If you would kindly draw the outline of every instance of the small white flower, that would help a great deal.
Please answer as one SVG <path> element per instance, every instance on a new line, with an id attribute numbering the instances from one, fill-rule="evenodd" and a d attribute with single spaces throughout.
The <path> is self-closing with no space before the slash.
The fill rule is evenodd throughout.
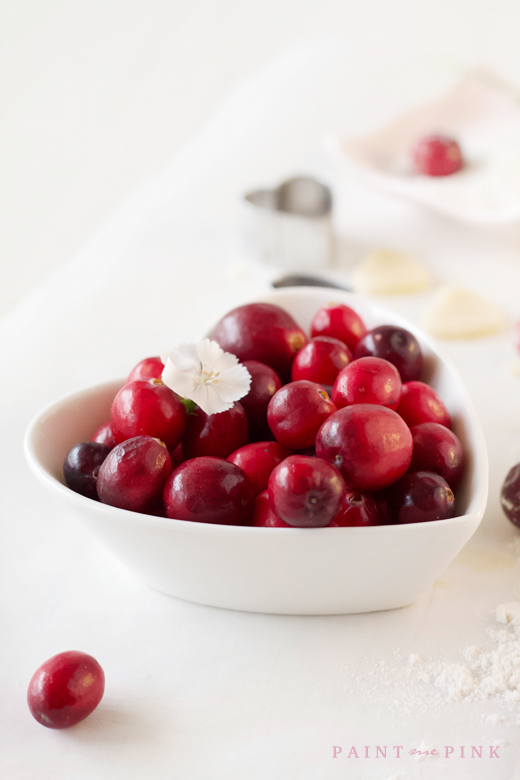
<path id="1" fill-rule="evenodd" d="M 237 357 L 225 351 L 214 341 L 207 338 L 196 344 L 183 344 L 172 351 L 163 353 L 160 358 L 165 365 L 162 375 L 162 382 L 183 398 L 193 400 L 207 415 L 216 414 L 230 409 L 234 403 L 248 393 L 251 382 L 251 376 L 245 367 L 240 364 Z"/>

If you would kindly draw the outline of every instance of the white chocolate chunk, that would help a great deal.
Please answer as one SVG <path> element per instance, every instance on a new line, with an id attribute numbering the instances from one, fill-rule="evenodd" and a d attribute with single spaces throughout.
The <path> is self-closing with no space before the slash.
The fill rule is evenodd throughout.
<path id="1" fill-rule="evenodd" d="M 371 253 L 357 266 L 353 273 L 353 283 L 355 291 L 364 294 L 378 294 L 382 295 L 397 294 L 409 294 L 419 292 L 428 287 L 430 283 L 430 275 L 428 270 L 420 263 L 412 257 L 403 253 L 384 250 L 379 250 Z"/>
<path id="2" fill-rule="evenodd" d="M 446 287 L 439 291 L 429 306 L 425 309 L 423 317 L 423 324 L 426 329 L 435 336 L 441 338 L 473 338 L 495 334 L 503 330 L 505 324 L 504 317 L 499 309 L 493 304 L 474 292 L 463 288 Z"/>

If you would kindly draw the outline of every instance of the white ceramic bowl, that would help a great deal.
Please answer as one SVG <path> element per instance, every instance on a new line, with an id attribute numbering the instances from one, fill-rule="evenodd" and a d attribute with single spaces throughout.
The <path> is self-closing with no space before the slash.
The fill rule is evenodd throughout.
<path id="1" fill-rule="evenodd" d="M 419 524 L 362 528 L 282 529 L 213 525 L 160 518 L 119 509 L 96 502 L 71 491 L 64 484 L 61 465 L 73 444 L 89 439 L 96 428 L 108 419 L 111 402 L 122 381 L 115 381 L 71 394 L 43 410 L 32 422 L 26 434 L 25 451 L 29 463 L 38 480 L 76 515 L 111 553 L 149 585 L 174 596 L 204 604 L 240 610 L 288 614 L 338 614 L 390 609 L 410 604 L 438 578 L 475 531 L 483 515 L 487 498 L 488 470 L 486 450 L 482 431 L 467 391 L 454 369 L 440 356 L 431 340 L 402 318 L 355 294 L 323 289 L 297 288 L 278 291 L 258 299 L 275 303 L 289 311 L 306 331 L 316 310 L 332 299 L 353 306 L 370 328 L 390 322 L 407 328 L 419 339 L 425 356 L 425 377 L 443 399 L 454 421 L 454 430 L 461 439 L 469 460 L 466 475 L 458 496 L 462 514 L 456 518 Z"/>

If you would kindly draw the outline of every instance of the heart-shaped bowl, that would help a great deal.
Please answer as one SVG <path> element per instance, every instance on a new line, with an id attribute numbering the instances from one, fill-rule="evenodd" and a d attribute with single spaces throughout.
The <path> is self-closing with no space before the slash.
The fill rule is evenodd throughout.
<path id="1" fill-rule="evenodd" d="M 409 605 L 434 583 L 477 529 L 487 502 L 488 466 L 484 437 L 470 397 L 456 371 L 440 354 L 432 340 L 405 319 L 365 298 L 351 293 L 314 288 L 287 288 L 256 299 L 282 306 L 307 332 L 314 313 L 332 299 L 356 309 L 369 329 L 382 324 L 395 324 L 410 330 L 420 342 L 425 358 L 424 378 L 441 396 L 452 418 L 454 430 L 461 440 L 467 457 L 465 477 L 456 497 L 461 514 L 451 519 L 413 524 L 354 528 L 287 529 L 203 524 L 125 511 L 84 497 L 64 486 L 63 461 L 72 445 L 89 439 L 95 430 L 109 418 L 111 403 L 123 379 L 92 387 L 62 398 L 39 413 L 31 423 L 25 436 L 25 454 L 38 480 L 74 514 L 114 556 L 149 585 L 168 594 L 197 603 L 240 610 L 286 614 L 342 614 L 389 609 Z"/>

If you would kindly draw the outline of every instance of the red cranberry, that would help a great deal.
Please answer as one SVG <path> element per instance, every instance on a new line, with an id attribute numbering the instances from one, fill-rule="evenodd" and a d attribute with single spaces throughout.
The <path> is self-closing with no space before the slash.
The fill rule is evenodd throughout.
<path id="1" fill-rule="evenodd" d="M 293 454 L 280 463 L 272 472 L 269 478 L 268 489 L 270 505 L 275 515 L 295 527 L 322 527 L 328 525 L 336 516 L 342 504 L 346 491 L 346 486 L 338 470 L 329 463 L 319 458 Z"/>
<path id="2" fill-rule="evenodd" d="M 110 452 L 111 448 L 97 442 L 89 441 L 75 445 L 66 456 L 63 469 L 65 482 L 70 489 L 91 499 L 98 500 L 96 486 L 100 467 Z"/>
<path id="3" fill-rule="evenodd" d="M 225 459 L 233 452 L 248 443 L 248 426 L 246 414 L 240 402 L 236 402 L 231 409 L 215 414 L 209 415 L 197 406 L 188 416 L 185 435 L 182 440 L 182 452 L 185 460 L 201 456 L 211 456 Z"/>
<path id="4" fill-rule="evenodd" d="M 509 471 L 505 479 L 501 489 L 500 501 L 502 509 L 507 518 L 515 525 L 520 528 L 520 463 L 512 467 Z"/>
<path id="5" fill-rule="evenodd" d="M 383 517 L 378 502 L 373 498 L 354 491 L 347 490 L 346 494 L 339 512 L 334 518 L 334 522 L 340 527 L 364 527 L 381 525 L 383 522 Z"/>
<path id="6" fill-rule="evenodd" d="M 170 452 L 170 456 L 172 464 L 172 469 L 174 469 L 184 461 L 184 458 L 182 452 L 182 443 L 180 443 L 174 450 Z"/>
<path id="7" fill-rule="evenodd" d="M 276 516 L 270 506 L 268 490 L 265 490 L 255 497 L 255 504 L 252 518 L 251 525 L 258 527 L 276 527 L 293 528 L 293 527 Z"/>
<path id="8" fill-rule="evenodd" d="M 109 454 L 100 468 L 97 483 L 97 492 L 101 502 L 127 510 L 139 512 L 153 511 L 160 500 L 164 484 L 172 471 L 171 459 L 165 445 L 155 438 L 148 436 L 139 436 L 127 440 L 116 446 Z"/>
<path id="9" fill-rule="evenodd" d="M 97 430 L 91 438 L 91 442 L 97 442 L 111 448 L 115 446 L 116 442 L 115 442 L 111 426 L 110 421 L 107 421 L 97 429 Z"/>
<path id="10" fill-rule="evenodd" d="M 127 380 L 127 383 L 137 380 L 144 379 L 160 379 L 164 368 L 164 364 L 158 356 L 145 358 L 136 365 L 132 370 Z"/>
<path id="11" fill-rule="evenodd" d="M 437 423 L 422 423 L 411 428 L 414 445 L 412 459 L 409 470 L 410 472 L 419 471 L 428 471 L 436 473 L 443 477 L 454 491 L 457 488 L 463 475 L 464 463 L 464 455 L 461 443 L 457 436 L 450 430 L 444 426 Z"/>
<path id="12" fill-rule="evenodd" d="M 367 404 L 358 404 L 338 410 L 323 423 L 316 437 L 316 454 L 336 466 L 342 474 L 348 487 L 361 492 L 371 492 L 388 486 L 405 474 L 411 461 L 413 444 L 412 435 L 407 425 L 397 413 L 383 406 Z"/>
<path id="13" fill-rule="evenodd" d="M 247 476 L 238 466 L 221 458 L 202 456 L 185 461 L 173 472 L 164 487 L 163 498 L 167 516 L 171 518 L 197 522 L 236 525 L 247 524 L 254 508 L 254 496 L 251 484 Z"/>
<path id="14" fill-rule="evenodd" d="M 415 381 L 403 383 L 400 403 L 397 409 L 398 414 L 402 417 L 410 428 L 416 425 L 427 422 L 434 422 L 451 429 L 452 425 L 450 417 L 443 402 L 433 388 L 423 382 Z"/>
<path id="15" fill-rule="evenodd" d="M 378 404 L 396 410 L 399 404 L 401 393 L 401 380 L 398 372 L 394 365 L 383 359 L 374 357 L 357 358 L 339 373 L 332 390 L 332 399 L 338 408 L 360 403 Z"/>
<path id="16" fill-rule="evenodd" d="M 252 360 L 259 361 L 272 367 L 283 381 L 290 377 L 290 371 L 293 358 L 307 342 L 307 337 L 289 313 L 274 304 L 264 303 L 253 303 L 236 308 L 223 317 L 215 327 L 210 335 L 224 350 L 235 354 L 241 362 Z"/>
<path id="17" fill-rule="evenodd" d="M 269 441 L 248 444 L 228 456 L 227 460 L 240 467 L 247 475 L 252 485 L 255 496 L 267 488 L 269 477 L 274 467 L 291 454 L 290 450 L 287 449 L 277 442 Z"/>
<path id="18" fill-rule="evenodd" d="M 27 696 L 28 705 L 32 715 L 40 724 L 48 728 L 59 729 L 70 727 L 81 721 L 93 712 L 102 699 L 105 685 L 105 678 L 103 670 L 95 658 L 85 653 L 74 651 L 68 651 L 55 655 L 42 664 L 34 674 L 29 684 Z"/>
<path id="19" fill-rule="evenodd" d="M 359 340 L 366 332 L 366 328 L 362 320 L 356 312 L 346 305 L 337 303 L 331 303 L 318 310 L 311 323 L 311 336 L 329 336 L 338 339 L 347 346 L 350 350 L 354 350 Z"/>
<path id="20" fill-rule="evenodd" d="M 336 409 L 324 388 L 318 384 L 304 380 L 300 380 L 286 385 L 277 392 L 269 403 L 267 417 L 269 426 L 277 441 L 290 449 L 303 450 L 313 446 L 317 432 L 321 425 Z"/>
<path id="21" fill-rule="evenodd" d="M 445 519 L 455 516 L 455 498 L 453 492 L 446 481 L 440 475 L 425 471 L 407 474 L 390 488 L 387 498 L 387 509 L 394 522 L 401 524 L 423 522 Z"/>
<path id="22" fill-rule="evenodd" d="M 312 339 L 296 356 L 293 362 L 291 375 L 292 381 L 307 380 L 329 387 L 333 385 L 339 372 L 352 361 L 352 353 L 344 343 L 335 338 L 327 336 L 319 336 Z"/>
<path id="23" fill-rule="evenodd" d="M 183 436 L 186 425 L 186 413 L 185 406 L 177 395 L 159 380 L 155 379 L 135 380 L 125 385 L 117 394 L 112 405 L 111 414 L 111 425 L 116 443 L 120 443 L 125 440 L 136 436 L 145 435 L 160 439 L 170 451 L 175 448 Z"/>
<path id="24" fill-rule="evenodd" d="M 243 364 L 250 374 L 251 378 L 251 385 L 248 394 L 239 400 L 247 415 L 249 436 L 251 440 L 259 438 L 269 438 L 271 434 L 267 422 L 267 407 L 272 397 L 282 386 L 281 380 L 271 367 L 258 361 L 245 361 Z"/>
<path id="25" fill-rule="evenodd" d="M 382 325 L 368 332 L 359 341 L 354 354 L 355 359 L 370 356 L 382 358 L 393 364 L 399 372 L 402 382 L 421 379 L 423 367 L 423 355 L 418 341 L 408 330 L 392 325 Z"/>
<path id="26" fill-rule="evenodd" d="M 413 152 L 413 157 L 416 169 L 419 173 L 431 176 L 443 176 L 450 175 L 460 170 L 463 165 L 463 160 L 461 150 L 457 142 L 453 139 L 443 135 L 430 135 L 420 139 L 415 146 Z"/>

